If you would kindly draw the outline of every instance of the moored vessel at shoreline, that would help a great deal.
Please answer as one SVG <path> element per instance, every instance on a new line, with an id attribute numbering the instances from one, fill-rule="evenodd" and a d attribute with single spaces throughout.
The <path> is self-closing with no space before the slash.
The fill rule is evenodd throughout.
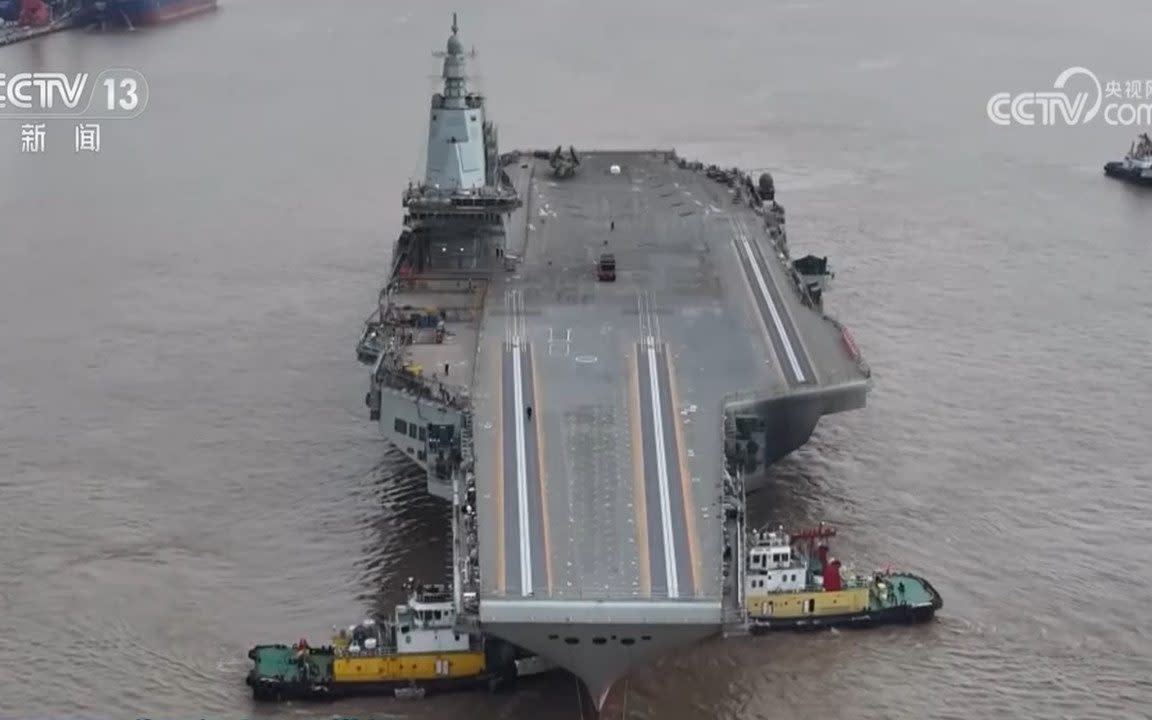
<path id="1" fill-rule="evenodd" d="M 81 0 L 0 0 L 0 46 L 7 45 L 72 28 L 84 24 L 86 16 Z"/>
<path id="2" fill-rule="evenodd" d="M 136 27 L 154 25 L 175 20 L 216 9 L 218 0 L 86 0 L 86 15 L 95 23 L 102 26 Z"/>

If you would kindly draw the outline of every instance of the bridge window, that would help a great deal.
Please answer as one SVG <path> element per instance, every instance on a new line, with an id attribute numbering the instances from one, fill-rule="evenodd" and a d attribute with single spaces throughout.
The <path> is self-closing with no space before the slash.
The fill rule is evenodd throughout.
<path id="1" fill-rule="evenodd" d="M 739 438 L 746 439 L 754 432 L 758 432 L 763 430 L 763 423 L 758 416 L 745 416 L 735 418 L 736 433 Z"/>
<path id="2" fill-rule="evenodd" d="M 411 424 L 408 428 L 408 434 L 412 439 L 416 439 L 418 436 L 418 428 L 415 424 Z"/>
<path id="3" fill-rule="evenodd" d="M 402 419 L 396 417 L 394 424 L 394 429 L 396 433 L 403 434 L 407 434 L 407 423 Z"/>
<path id="4" fill-rule="evenodd" d="M 641 640 L 645 641 L 649 641 L 653 638 L 649 635 L 643 635 L 642 637 L 641 635 Z"/>
<path id="5" fill-rule="evenodd" d="M 620 640 L 621 644 L 627 646 L 632 646 L 636 641 L 632 638 L 627 638 L 627 637 Z"/>
<path id="6" fill-rule="evenodd" d="M 592 642 L 596 645 L 603 645 L 608 641 L 603 637 L 593 637 Z"/>
<path id="7" fill-rule="evenodd" d="M 574 637 L 567 637 L 566 639 L 565 637 L 565 642 L 570 645 L 574 645 L 579 644 L 579 639 Z"/>
<path id="8" fill-rule="evenodd" d="M 559 635 L 555 634 L 551 634 L 547 637 L 551 640 L 555 640 L 559 639 Z"/>

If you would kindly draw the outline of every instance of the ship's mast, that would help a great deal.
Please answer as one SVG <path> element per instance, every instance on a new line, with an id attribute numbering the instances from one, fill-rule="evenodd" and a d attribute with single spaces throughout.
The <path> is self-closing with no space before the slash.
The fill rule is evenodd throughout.
<path id="1" fill-rule="evenodd" d="M 458 27 L 457 14 L 453 13 L 453 17 L 450 36 L 447 42 L 446 51 L 442 54 L 444 58 L 442 76 L 444 82 L 443 95 L 443 108 L 461 109 L 466 107 L 467 88 L 466 79 L 466 56 L 458 36 Z"/>

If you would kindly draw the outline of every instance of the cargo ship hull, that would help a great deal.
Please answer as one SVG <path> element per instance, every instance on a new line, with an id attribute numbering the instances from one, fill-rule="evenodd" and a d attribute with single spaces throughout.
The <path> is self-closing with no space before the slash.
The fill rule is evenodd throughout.
<path id="1" fill-rule="evenodd" d="M 161 24 L 215 9 L 217 5 L 216 0 L 98 0 L 91 3 L 91 13 L 97 22 L 105 25 L 134 27 Z"/>

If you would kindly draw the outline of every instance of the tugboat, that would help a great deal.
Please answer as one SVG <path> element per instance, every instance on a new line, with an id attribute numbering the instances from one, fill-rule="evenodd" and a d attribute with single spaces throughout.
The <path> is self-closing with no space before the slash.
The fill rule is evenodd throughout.
<path id="1" fill-rule="evenodd" d="M 1141 133 L 1122 160 L 1105 163 L 1104 170 L 1106 175 L 1135 184 L 1152 186 L 1152 141 L 1147 133 Z"/>
<path id="2" fill-rule="evenodd" d="M 782 528 L 772 531 L 756 531 L 750 534 L 745 572 L 744 605 L 749 632 L 756 634 L 783 629 L 814 629 L 841 626 L 867 627 L 884 624 L 914 623 L 930 620 L 942 605 L 941 597 L 928 581 L 911 573 L 879 571 L 869 577 L 845 575 L 839 561 L 829 556 L 827 539 L 837 534 L 834 529 L 821 524 L 818 528 L 787 534 Z"/>
<path id="3" fill-rule="evenodd" d="M 552 669 L 547 663 L 519 652 L 514 647 L 497 640 L 480 641 L 456 627 L 457 616 L 450 588 L 443 585 L 422 585 L 409 579 L 405 586 L 408 602 L 396 606 L 393 619 L 380 622 L 370 619 L 335 632 L 331 645 L 313 648 L 303 638 L 290 647 L 282 644 L 254 646 L 247 655 L 255 663 L 245 679 L 257 701 L 334 699 L 340 696 L 386 694 L 405 699 L 422 698 L 426 692 L 487 687 L 493 691 L 520 677 Z"/>

